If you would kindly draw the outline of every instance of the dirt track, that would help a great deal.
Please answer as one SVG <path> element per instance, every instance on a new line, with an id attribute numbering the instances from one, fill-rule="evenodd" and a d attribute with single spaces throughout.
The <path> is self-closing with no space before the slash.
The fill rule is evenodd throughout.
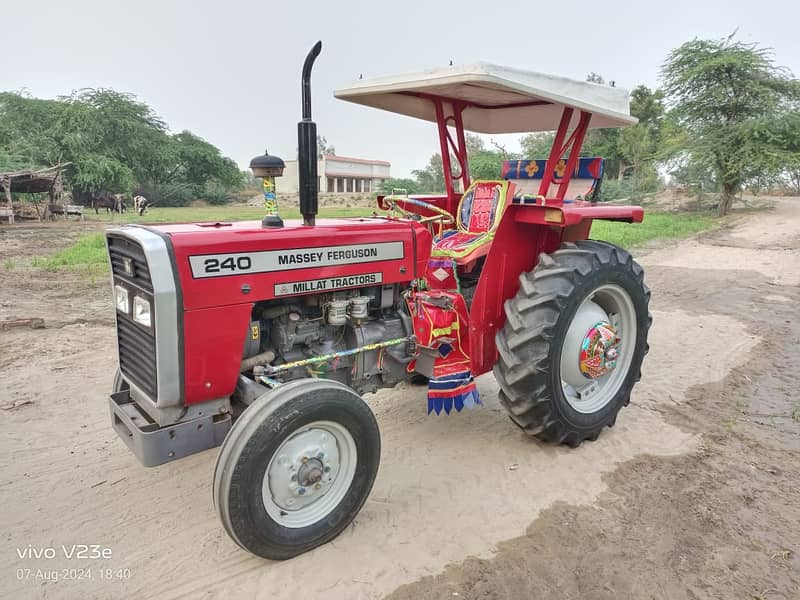
<path id="1" fill-rule="evenodd" d="M 800 295 L 800 201 L 780 201 L 774 211 L 747 217 L 736 227 L 641 255 L 653 294 L 654 325 L 643 380 L 613 429 L 576 451 L 540 445 L 518 432 L 496 402 L 496 384 L 490 374 L 478 380 L 486 407 L 450 417 L 426 417 L 422 388 L 406 387 L 368 397 L 381 427 L 384 448 L 381 468 L 372 495 L 352 526 L 334 542 L 289 562 L 269 563 L 246 555 L 222 533 L 211 504 L 210 484 L 215 450 L 154 469 L 142 469 L 111 430 L 105 400 L 114 366 L 113 315 L 106 281 L 82 282 L 74 275 L 47 276 L 25 266 L 28 256 L 66 243 L 63 228 L 0 229 L 0 257 L 12 256 L 19 265 L 13 272 L 0 269 L 0 317 L 45 316 L 48 329 L 0 332 L 0 405 L 20 404 L 0 413 L 0 488 L 6 509 L 1 515 L 0 598 L 149 597 L 376 598 L 393 592 L 395 598 L 800 598 L 800 401 L 796 392 L 800 361 L 800 322 L 795 318 Z M 112 548 L 111 560 L 20 559 L 17 549 L 95 543 Z M 63 567 L 93 567 L 95 580 L 45 582 L 17 578 L 17 569 L 57 570 Z M 131 569 L 130 579 L 99 580 L 99 568 Z"/>

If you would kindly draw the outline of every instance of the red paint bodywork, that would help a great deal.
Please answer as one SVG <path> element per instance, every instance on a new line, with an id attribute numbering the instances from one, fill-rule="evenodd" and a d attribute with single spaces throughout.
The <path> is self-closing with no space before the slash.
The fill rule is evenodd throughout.
<path id="1" fill-rule="evenodd" d="M 235 387 L 250 321 L 252 307 L 255 302 L 274 298 L 274 284 L 381 271 L 384 284 L 407 283 L 424 273 L 431 246 L 431 236 L 426 228 L 410 221 L 384 218 L 355 218 L 351 219 L 319 219 L 316 227 L 305 227 L 298 221 L 287 221 L 284 228 L 262 228 L 260 221 L 211 224 L 182 224 L 152 227 L 169 236 L 172 244 L 183 298 L 183 320 L 185 403 L 192 404 L 230 395 Z M 193 278 L 189 262 L 190 255 L 248 252 L 383 242 L 402 241 L 404 250 L 402 259 L 337 266 L 308 267 L 264 273 L 235 274 L 222 277 Z"/>
<path id="2" fill-rule="evenodd" d="M 183 299 L 183 331 L 185 404 L 194 404 L 232 394 L 235 387 L 254 302 L 275 298 L 274 285 L 280 283 L 381 271 L 384 284 L 406 284 L 424 275 L 433 240 L 427 228 L 412 221 L 386 218 L 321 219 L 315 227 L 306 227 L 297 222 L 288 222 L 283 229 L 264 229 L 258 221 L 217 224 L 184 224 L 153 227 L 169 236 L 173 247 Z M 643 215 L 641 207 L 603 206 L 580 202 L 568 204 L 554 202 L 543 205 L 508 205 L 486 260 L 471 308 L 468 325 L 472 372 L 476 376 L 491 370 L 497 358 L 494 337 L 504 323 L 503 302 L 517 293 L 520 273 L 530 271 L 536 265 L 540 253 L 554 251 L 562 241 L 587 237 L 592 218 L 640 222 Z M 191 255 L 245 252 L 384 242 L 403 241 L 405 257 L 396 260 L 336 266 L 308 267 L 265 273 L 238 274 L 211 278 L 193 278 L 189 262 Z M 561 212 L 561 223 L 552 223 L 544 217 L 554 209 Z"/>
<path id="3" fill-rule="evenodd" d="M 407 284 L 424 275 L 433 242 L 429 229 L 413 221 L 376 217 L 347 219 L 320 219 L 315 227 L 307 227 L 297 222 L 287 222 L 285 228 L 264 229 L 259 222 L 167 225 L 156 228 L 171 237 L 183 298 L 183 330 L 185 403 L 192 404 L 230 395 L 235 387 L 254 302 L 274 298 L 275 284 L 381 271 L 384 284 Z M 547 160 L 536 204 L 512 204 L 507 207 L 484 263 L 467 323 L 461 323 L 461 331 L 468 329 L 472 373 L 476 376 L 491 370 L 497 359 L 495 336 L 504 323 L 503 303 L 518 292 L 520 274 L 534 269 L 542 252 L 554 252 L 562 242 L 588 238 L 593 219 L 640 222 L 644 215 L 641 207 L 599 205 L 586 202 L 564 202 L 564 196 L 592 115 L 582 111 L 575 129 L 568 131 L 574 109 L 565 106 L 550 155 Z M 194 279 L 188 259 L 193 255 L 222 254 L 385 242 L 403 241 L 404 258 L 379 262 L 317 267 Z M 461 114 L 467 104 L 436 96 L 425 96 L 435 104 L 447 195 L 418 197 L 455 215 L 461 195 L 458 191 L 468 189 L 470 179 Z M 554 177 L 557 162 L 566 160 L 565 174 L 553 197 L 544 198 Z M 431 217 L 430 210 L 408 206 L 409 211 Z M 388 209 L 379 195 L 378 207 Z"/>

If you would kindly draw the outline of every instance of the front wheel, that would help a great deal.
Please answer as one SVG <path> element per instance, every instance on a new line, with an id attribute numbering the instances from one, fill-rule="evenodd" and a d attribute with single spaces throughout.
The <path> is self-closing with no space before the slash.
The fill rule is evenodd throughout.
<path id="1" fill-rule="evenodd" d="M 284 384 L 258 398 L 238 419 L 222 444 L 215 469 L 213 489 L 215 507 L 227 532 L 243 549 L 262 557 L 272 559 L 287 559 L 330 541 L 348 526 L 367 499 L 377 472 L 380 456 L 380 437 L 377 423 L 370 409 L 356 393 L 339 382 L 319 379 L 303 379 Z"/>
<path id="2" fill-rule="evenodd" d="M 545 441 L 576 446 L 586 439 L 594 440 L 605 426 L 612 426 L 620 409 L 629 403 L 632 388 L 641 377 L 640 368 L 647 349 L 647 335 L 652 320 L 648 311 L 650 292 L 645 284 L 643 271 L 627 251 L 608 243 L 587 240 L 564 244 L 552 254 L 543 254 L 534 270 L 520 276 L 520 289 L 516 296 L 505 303 L 506 323 L 496 339 L 499 356 L 494 372 L 501 388 L 500 399 L 514 422 L 527 432 Z"/>

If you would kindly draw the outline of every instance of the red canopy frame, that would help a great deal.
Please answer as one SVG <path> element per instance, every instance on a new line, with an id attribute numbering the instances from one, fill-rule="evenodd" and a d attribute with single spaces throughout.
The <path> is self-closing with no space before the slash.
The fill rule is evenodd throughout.
<path id="1" fill-rule="evenodd" d="M 448 202 L 451 206 L 457 205 L 460 196 L 469 186 L 471 181 L 462 115 L 463 111 L 470 104 L 437 96 L 429 96 L 435 107 L 442 162 Z M 575 128 L 568 134 L 575 110 L 571 107 L 564 107 L 552 148 L 548 157 L 538 193 L 549 201 L 563 202 L 572 174 L 575 170 L 585 136 L 591 120 L 591 112 L 581 111 Z M 556 179 L 555 172 L 557 164 L 568 155 L 564 174 L 558 180 L 558 187 L 554 198 L 549 196 L 551 186 Z M 491 108 L 507 108 L 507 106 L 497 106 Z M 455 138 L 452 134 L 451 128 L 455 130 Z"/>

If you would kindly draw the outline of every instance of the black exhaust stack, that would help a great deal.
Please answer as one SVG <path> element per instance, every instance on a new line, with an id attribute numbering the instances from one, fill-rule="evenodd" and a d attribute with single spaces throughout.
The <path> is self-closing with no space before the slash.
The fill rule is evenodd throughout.
<path id="1" fill-rule="evenodd" d="M 302 69 L 302 121 L 298 123 L 298 151 L 299 193 L 300 211 L 303 217 L 304 225 L 315 226 L 315 217 L 318 211 L 318 179 L 317 132 L 316 125 L 311 119 L 311 91 L 310 84 L 311 72 L 315 60 L 321 52 L 322 42 L 318 41 L 307 55 Z"/>

